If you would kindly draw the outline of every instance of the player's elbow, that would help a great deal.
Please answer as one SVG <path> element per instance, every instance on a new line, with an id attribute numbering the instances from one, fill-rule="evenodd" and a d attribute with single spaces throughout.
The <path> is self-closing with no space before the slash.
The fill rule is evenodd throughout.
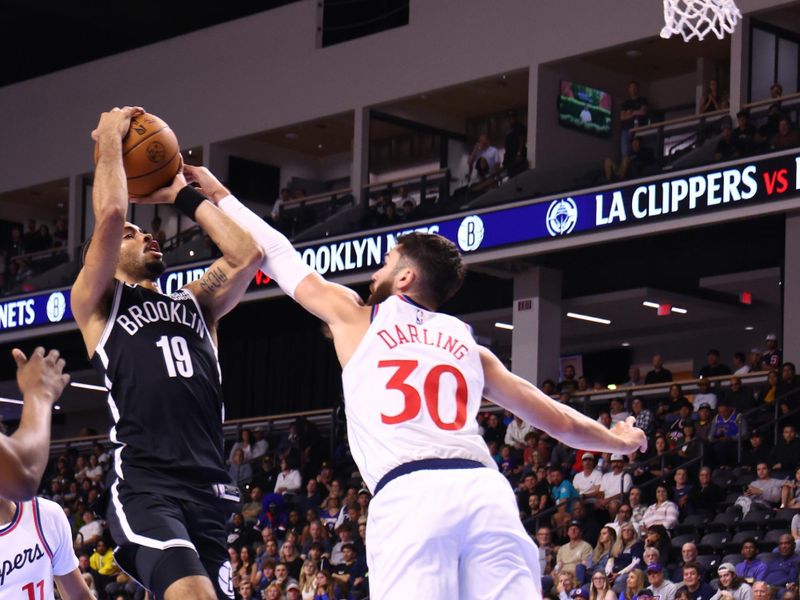
<path id="1" fill-rule="evenodd" d="M 0 496 L 14 502 L 21 502 L 29 500 L 36 494 L 39 483 L 39 477 L 30 469 L 24 469 L 20 471 L 12 471 L 11 475 L 3 480 L 0 486 Z"/>
<path id="2" fill-rule="evenodd" d="M 95 212 L 95 220 L 97 225 L 101 225 L 125 224 L 127 213 L 127 207 L 117 203 L 106 203 Z"/>

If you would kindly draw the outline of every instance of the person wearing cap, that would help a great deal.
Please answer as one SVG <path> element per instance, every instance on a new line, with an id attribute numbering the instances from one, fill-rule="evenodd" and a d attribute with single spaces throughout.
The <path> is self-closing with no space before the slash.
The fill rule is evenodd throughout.
<path id="1" fill-rule="evenodd" d="M 703 404 L 707 404 L 710 409 L 713 410 L 717 407 L 717 397 L 715 393 L 711 391 L 711 382 L 706 379 L 700 379 L 697 384 L 698 386 L 698 391 L 694 394 L 692 402 L 695 411 L 696 413 Z"/>
<path id="2" fill-rule="evenodd" d="M 570 573 L 576 576 L 576 580 L 579 584 L 583 583 L 585 573 L 590 564 L 590 559 L 592 551 L 592 547 L 582 538 L 582 527 L 580 521 L 574 520 L 569 523 L 567 531 L 568 542 L 562 545 L 559 549 L 556 556 L 556 565 L 553 572 L 560 573 Z"/>
<path id="3" fill-rule="evenodd" d="M 740 551 L 743 560 L 735 566 L 736 575 L 740 578 L 750 583 L 763 580 L 766 574 L 767 564 L 763 561 L 757 558 L 758 550 L 757 541 L 753 538 L 748 538 L 742 544 Z"/>
<path id="4" fill-rule="evenodd" d="M 761 357 L 761 370 L 778 369 L 782 363 L 782 351 L 778 348 L 777 337 L 775 333 L 769 333 L 765 340 L 767 348 Z"/>
<path id="5" fill-rule="evenodd" d="M 581 457 L 582 471 L 575 475 L 572 482 L 573 486 L 580 496 L 583 499 L 594 504 L 596 498 L 601 496 L 600 488 L 602 473 L 595 468 L 596 463 L 595 454 L 586 451 Z"/>
<path id="6" fill-rule="evenodd" d="M 273 490 L 277 479 L 278 471 L 274 464 L 273 458 L 269 454 L 264 456 L 257 462 L 257 466 L 251 482 L 252 486 L 257 486 L 264 490 Z"/>
<path id="7" fill-rule="evenodd" d="M 718 566 L 717 572 L 719 579 L 718 592 L 712 596 L 712 600 L 752 600 L 752 587 L 737 575 L 735 566 L 729 562 L 725 562 Z"/>
<path id="8" fill-rule="evenodd" d="M 700 568 L 698 564 L 694 562 L 683 564 L 683 586 L 679 587 L 676 594 L 684 589 L 689 592 L 690 600 L 710 600 L 715 593 L 713 588 L 702 580 Z"/>
<path id="9" fill-rule="evenodd" d="M 579 494 L 570 481 L 564 479 L 562 471 L 556 467 L 549 470 L 549 478 L 551 486 L 551 496 L 555 504 L 558 505 L 565 503 L 567 512 L 571 511 L 573 500 L 579 498 Z"/>
<path id="10" fill-rule="evenodd" d="M 600 486 L 601 488 L 601 496 L 597 501 L 598 508 L 607 508 L 610 515 L 615 516 L 621 502 L 622 496 L 628 493 L 632 486 L 632 480 L 630 474 L 623 472 L 624 464 L 624 457 L 620 454 L 612 454 L 610 458 L 611 467 L 611 471 L 602 475 Z"/>
<path id="11" fill-rule="evenodd" d="M 647 566 L 645 573 L 649 586 L 649 590 L 653 596 L 661 600 L 673 600 L 678 587 L 672 582 L 666 578 L 666 574 L 662 565 L 657 562 Z M 641 592 L 638 598 L 642 598 Z"/>
<path id="12" fill-rule="evenodd" d="M 711 428 L 712 420 L 712 409 L 708 403 L 702 403 L 697 412 L 697 420 L 694 428 L 696 437 L 703 442 L 707 442 Z M 684 438 L 687 437 L 684 427 Z M 684 440 L 684 445 L 687 441 L 685 438 Z"/>
<path id="13" fill-rule="evenodd" d="M 294 582 L 290 582 L 286 587 L 286 600 L 300 600 L 301 596 L 301 590 L 299 584 Z"/>
<path id="14" fill-rule="evenodd" d="M 702 367 L 699 372 L 699 377 L 704 378 L 728 375 L 731 375 L 731 369 L 727 366 L 719 362 L 720 352 L 716 349 L 710 349 L 707 354 L 707 364 Z"/>
<path id="15" fill-rule="evenodd" d="M 649 588 L 644 588 L 637 594 L 637 599 L 644 600 L 660 600 L 660 596 L 653 590 Z"/>

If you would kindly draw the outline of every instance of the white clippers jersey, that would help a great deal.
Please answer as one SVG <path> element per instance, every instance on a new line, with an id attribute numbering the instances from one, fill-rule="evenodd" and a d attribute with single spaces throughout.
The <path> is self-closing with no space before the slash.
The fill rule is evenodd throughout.
<path id="1" fill-rule="evenodd" d="M 0 600 L 54 600 L 54 576 L 66 575 L 78 567 L 78 561 L 73 550 L 70 527 L 61 507 L 52 501 L 40 498 L 18 504 L 13 521 L 0 527 Z"/>
<path id="2" fill-rule="evenodd" d="M 454 317 L 426 310 L 405 296 L 393 296 L 373 308 L 371 325 L 342 373 L 350 449 L 362 476 L 371 491 L 385 474 L 399 465 L 417 460 L 435 458 L 464 458 L 478 461 L 491 468 L 497 468 L 478 429 L 476 418 L 482 398 L 484 378 L 478 347 L 467 325 Z"/>

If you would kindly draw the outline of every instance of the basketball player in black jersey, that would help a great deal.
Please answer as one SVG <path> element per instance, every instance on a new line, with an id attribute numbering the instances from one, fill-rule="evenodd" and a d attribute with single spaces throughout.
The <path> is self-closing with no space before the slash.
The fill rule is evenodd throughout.
<path id="1" fill-rule="evenodd" d="M 131 118 L 143 112 L 141 108 L 126 107 L 103 113 L 92 136 L 100 148 L 93 187 L 94 230 L 81 270 L 72 289 L 72 308 L 92 362 L 101 373 L 110 391 L 108 401 L 115 424 L 109 435 L 116 446 L 114 468 L 118 479 L 112 484 L 107 519 L 117 546 L 115 556 L 120 566 L 161 600 L 233 598 L 225 544 L 224 520 L 238 498 L 236 488 L 229 488 L 223 455 L 222 406 L 219 365 L 216 356 L 216 322 L 239 302 L 264 257 L 252 237 L 187 183 L 180 171 L 171 185 L 139 203 L 170 203 L 200 224 L 223 254 L 200 279 L 169 295 L 161 294 L 156 280 L 165 268 L 160 248 L 152 236 L 126 220 L 128 197 L 121 149 Z"/>

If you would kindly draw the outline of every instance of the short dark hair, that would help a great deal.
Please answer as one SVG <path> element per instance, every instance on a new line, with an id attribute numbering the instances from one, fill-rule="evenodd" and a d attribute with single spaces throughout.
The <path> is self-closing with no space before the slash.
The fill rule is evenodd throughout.
<path id="1" fill-rule="evenodd" d="M 683 565 L 683 570 L 688 569 L 693 569 L 697 572 L 696 573 L 700 574 L 701 570 L 699 564 L 696 562 L 688 562 Z"/>
<path id="2" fill-rule="evenodd" d="M 436 309 L 443 303 L 455 295 L 462 285 L 465 277 L 465 269 L 459 252 L 453 243 L 440 235 L 417 232 L 408 233 L 398 238 L 398 250 L 403 258 L 409 258 L 421 271 L 421 285 L 423 300 L 433 305 L 429 308 Z"/>

